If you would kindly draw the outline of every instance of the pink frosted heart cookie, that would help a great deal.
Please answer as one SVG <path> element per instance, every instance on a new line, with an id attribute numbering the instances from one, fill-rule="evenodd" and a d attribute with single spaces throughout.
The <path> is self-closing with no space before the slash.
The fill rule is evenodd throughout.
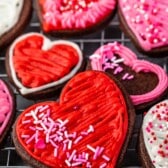
<path id="1" fill-rule="evenodd" d="M 22 31 L 25 27 L 29 21 L 31 16 L 32 10 L 32 4 L 31 0 L 1 0 L 0 3 L 0 47 L 1 49 L 4 45 L 5 46 L 15 39 Z"/>
<path id="2" fill-rule="evenodd" d="M 91 56 L 90 57 L 90 61 L 91 67 L 93 70 L 97 70 L 109 72 L 111 74 L 115 75 L 115 76 L 125 87 L 130 95 L 133 102 L 135 106 L 139 109 L 145 108 L 146 107 L 158 101 L 161 97 L 165 95 L 168 87 L 168 77 L 166 73 L 161 67 L 157 65 L 144 60 L 139 60 L 137 57 L 131 50 L 116 42 L 114 43 L 110 43 L 105 45 L 101 47 Z"/>
<path id="3" fill-rule="evenodd" d="M 7 84 L 7 83 L 0 79 L 0 143 L 2 142 L 6 134 L 9 129 L 13 119 L 14 115 L 14 107 L 15 105 L 13 93 L 12 91 Z"/>
<path id="4" fill-rule="evenodd" d="M 32 98 L 37 99 L 41 97 L 45 97 L 52 94 L 61 87 L 71 78 L 79 71 L 83 68 L 83 55 L 78 45 L 72 42 L 63 40 L 51 41 L 44 36 L 38 33 L 28 33 L 16 39 L 10 47 L 8 52 L 6 56 L 6 67 L 9 78 L 16 87 L 21 94 L 27 98 Z"/>
<path id="5" fill-rule="evenodd" d="M 121 23 L 121 27 L 124 31 L 127 35 L 128 34 L 138 48 L 143 51 L 150 54 L 164 52 L 168 51 L 168 33 L 167 35 L 168 27 L 168 1 L 162 0 L 147 0 L 149 1 L 143 0 L 119 0 L 119 14 Z"/>
<path id="6" fill-rule="evenodd" d="M 42 28 L 45 33 L 50 33 L 56 35 L 61 35 L 65 36 L 70 35 L 83 35 L 83 33 L 92 32 L 93 32 L 110 20 L 113 15 L 116 8 L 116 0 L 62 0 L 36 0 L 37 8 L 38 15 L 41 23 Z"/>
<path id="7" fill-rule="evenodd" d="M 139 151 L 143 166 L 147 168 L 158 168 L 162 167 L 164 168 L 168 167 L 168 99 L 165 100 L 155 105 L 145 114 L 140 135 L 140 140 Z"/>

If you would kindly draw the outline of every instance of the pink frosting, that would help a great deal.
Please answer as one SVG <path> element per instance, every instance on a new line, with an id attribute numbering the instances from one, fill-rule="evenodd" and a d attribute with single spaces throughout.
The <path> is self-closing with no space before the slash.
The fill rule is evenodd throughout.
<path id="1" fill-rule="evenodd" d="M 110 43 L 101 47 L 91 56 L 90 57 L 91 62 L 91 66 L 93 70 L 97 70 L 104 71 L 103 65 L 107 64 L 106 62 L 106 58 L 111 59 L 114 57 L 114 54 L 119 55 L 122 59 L 123 57 L 123 63 L 128 66 L 137 73 L 140 72 L 151 72 L 157 75 L 158 79 L 158 83 L 156 87 L 150 92 L 140 95 L 131 95 L 131 98 L 135 106 L 143 103 L 151 101 L 158 97 L 167 89 L 168 85 L 168 77 L 166 73 L 161 67 L 157 65 L 144 60 L 138 60 L 135 54 L 129 49 L 115 42 L 116 43 Z M 114 68 L 112 67 L 108 66 L 110 67 L 108 68 Z"/>
<path id="2" fill-rule="evenodd" d="M 8 89 L 4 82 L 1 79 L 0 81 L 0 108 L 1 106 L 0 111 L 0 135 L 2 134 L 8 123 L 12 114 L 13 108 L 13 103 L 12 98 Z"/>
<path id="3" fill-rule="evenodd" d="M 46 0 L 43 7 L 44 11 L 43 16 L 45 22 L 49 25 L 51 25 L 49 29 L 55 30 L 66 29 L 81 29 L 86 28 L 92 26 L 100 21 L 105 19 L 108 15 L 109 16 L 114 9 L 116 5 L 116 0 L 78 0 L 74 1 L 62 0 Z"/>
<path id="4" fill-rule="evenodd" d="M 119 5 L 124 17 L 127 22 L 128 25 L 131 30 L 135 35 L 138 40 L 140 45 L 144 50 L 148 51 L 153 49 L 153 48 L 165 46 L 168 44 L 168 15 L 168 1 L 166 0 L 119 0 Z"/>

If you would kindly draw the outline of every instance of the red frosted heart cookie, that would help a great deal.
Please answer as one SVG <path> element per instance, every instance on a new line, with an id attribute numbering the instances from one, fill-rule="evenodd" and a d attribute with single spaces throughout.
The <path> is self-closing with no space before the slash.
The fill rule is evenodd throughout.
<path id="1" fill-rule="evenodd" d="M 93 32 L 110 20 L 114 13 L 114 11 L 116 7 L 116 0 L 75 0 L 71 1 L 67 0 L 36 0 L 37 7 L 37 11 L 41 24 L 42 28 L 45 33 L 50 33 L 56 35 L 60 35 L 64 36 L 71 35 L 83 35 L 83 33 L 91 32 L 92 31 Z"/>
<path id="2" fill-rule="evenodd" d="M 51 41 L 44 36 L 40 34 L 36 33 L 30 33 L 20 37 L 14 41 L 9 50 L 7 54 L 7 58 L 6 65 L 8 75 L 12 82 L 17 88 L 20 93 L 24 96 L 30 98 L 35 98 L 38 96 L 42 96 L 52 92 L 56 90 L 62 86 L 66 82 L 81 69 L 83 62 L 83 57 L 81 51 L 78 46 L 74 43 L 69 41 L 60 40 L 56 41 Z"/>
<path id="3" fill-rule="evenodd" d="M 133 103 L 136 107 L 137 109 L 141 109 L 153 104 L 163 97 L 165 95 L 168 88 L 168 77 L 166 73 L 161 67 L 156 64 L 154 64 L 144 60 L 139 60 L 137 57 L 131 50 L 116 42 L 112 43 L 110 43 L 100 47 L 90 58 L 91 69 L 96 70 L 105 71 L 115 76 L 125 87 L 127 91 L 131 97 Z"/>
<path id="4" fill-rule="evenodd" d="M 157 168 L 161 167 L 165 168 L 168 167 L 168 99 L 165 100 L 155 105 L 151 108 L 148 111 L 145 115 L 144 118 L 141 131 L 140 133 L 140 137 L 139 150 L 142 163 L 144 167 L 149 168 Z"/>
<path id="5" fill-rule="evenodd" d="M 29 21 L 31 16 L 32 8 L 32 4 L 31 0 L 1 0 L 0 3 L 0 48 L 2 48 L 13 41 L 22 31 L 25 27 Z"/>
<path id="6" fill-rule="evenodd" d="M 98 167 L 103 168 L 113 168 L 118 166 L 121 167 L 122 160 L 127 147 L 132 130 L 134 121 L 134 110 L 127 95 L 123 90 L 121 91 L 120 85 L 113 80 L 104 73 L 95 71 L 85 71 L 77 75 L 68 82 L 62 91 L 59 102 L 45 102 L 34 105 L 28 108 L 20 115 L 15 123 L 13 131 L 13 138 L 16 149 L 23 159 L 27 161 L 35 167 L 55 167 L 59 168 L 64 167 L 81 167 L 94 168 Z"/>
<path id="7" fill-rule="evenodd" d="M 0 143 L 2 142 L 6 134 L 10 127 L 14 116 L 15 110 L 15 105 L 14 96 L 12 91 L 9 87 L 7 83 L 0 79 Z"/>
<path id="8" fill-rule="evenodd" d="M 162 0 L 147 0 L 149 1 L 141 0 L 119 0 L 119 10 L 118 10 L 121 23 L 121 27 L 124 31 L 124 32 L 130 36 L 132 40 L 139 49 L 144 52 L 151 54 L 157 53 L 160 57 L 161 56 L 163 55 L 159 52 L 165 52 L 167 57 L 168 45 L 168 33 L 167 35 L 168 27 L 168 23 L 167 25 L 168 19 L 168 1 Z"/>

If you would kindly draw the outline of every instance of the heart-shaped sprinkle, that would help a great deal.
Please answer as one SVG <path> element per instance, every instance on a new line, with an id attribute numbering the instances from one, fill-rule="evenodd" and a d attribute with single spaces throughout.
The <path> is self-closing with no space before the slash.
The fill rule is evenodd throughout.
<path id="1" fill-rule="evenodd" d="M 116 42 L 112 43 L 110 43 L 101 47 L 91 56 L 90 55 L 91 65 L 92 69 L 95 70 L 106 71 L 111 73 L 117 77 L 120 81 L 126 88 L 131 97 L 132 101 L 133 101 L 134 105 L 140 105 L 144 103 L 148 103 L 155 100 L 155 99 L 159 97 L 165 92 L 168 87 L 168 78 L 165 71 L 159 66 L 157 65 L 144 60 L 138 60 L 136 55 L 130 50 L 127 48 Z"/>
<path id="2" fill-rule="evenodd" d="M 61 40 L 52 42 L 44 36 L 40 34 L 36 33 L 31 33 L 24 35 L 15 40 L 15 41 L 10 48 L 9 53 L 9 60 L 8 65 L 10 69 L 8 73 L 9 77 L 11 76 L 11 79 L 17 87 L 22 95 L 26 95 L 32 93 L 33 93 L 54 87 L 58 87 L 59 85 L 63 84 L 70 79 L 73 75 L 77 73 L 81 67 L 83 60 L 82 54 L 78 46 L 72 42 L 65 41 Z"/>
<path id="3" fill-rule="evenodd" d="M 167 21 L 168 13 L 168 1 L 162 0 L 152 0 L 148 1 L 142 0 L 119 0 L 119 8 L 122 16 L 121 17 L 126 21 L 124 21 L 128 26 L 128 27 L 137 40 L 140 46 L 143 50 L 148 51 L 155 49 L 155 48 L 164 47 L 168 45 L 168 33 L 167 35 L 168 27 Z"/>
<path id="4" fill-rule="evenodd" d="M 89 27 L 91 27 L 97 24 L 103 20 L 106 20 L 113 12 L 116 5 L 116 1 L 114 0 L 103 0 L 105 1 L 99 0 L 76 0 L 72 1 L 64 0 L 37 0 L 38 2 L 41 18 L 42 16 L 42 24 L 44 31 L 49 32 L 55 30 L 73 30 L 71 31 L 85 29 Z"/>
<path id="5" fill-rule="evenodd" d="M 60 102 L 45 102 L 33 105 L 24 111 L 18 118 L 13 131 L 13 139 L 17 149 L 19 143 L 20 146 L 18 151 L 25 160 L 29 154 L 32 161 L 28 160 L 33 166 L 37 166 L 40 161 L 44 166 L 55 167 L 88 167 L 92 168 L 97 167 L 103 168 L 108 167 L 114 167 L 121 164 L 122 148 L 126 149 L 133 125 L 134 115 L 132 107 L 124 98 L 122 93 L 113 80 L 101 72 L 91 71 L 86 71 L 77 75 L 69 81 L 62 91 L 60 98 Z M 22 150 L 27 152 L 26 156 L 22 155 Z M 132 118 L 128 124 L 128 118 L 131 117 Z"/>
<path id="6" fill-rule="evenodd" d="M 155 167 L 164 167 L 166 168 L 168 165 L 168 100 L 165 100 L 161 102 L 152 107 L 145 115 L 142 127 L 143 137 L 145 145 L 145 147 L 151 160 L 151 161 Z"/>

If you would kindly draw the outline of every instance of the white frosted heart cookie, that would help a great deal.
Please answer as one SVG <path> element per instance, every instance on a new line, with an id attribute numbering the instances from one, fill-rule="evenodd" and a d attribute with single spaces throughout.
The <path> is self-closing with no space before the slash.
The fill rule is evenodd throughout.
<path id="1" fill-rule="evenodd" d="M 140 135 L 140 154 L 143 165 L 148 168 L 167 168 L 168 166 L 168 98 L 152 107 L 146 114 L 143 121 L 141 134 Z"/>
<path id="2" fill-rule="evenodd" d="M 24 28 L 29 20 L 31 15 L 31 7 L 32 3 L 31 0 L 1 0 L 0 3 L 0 48 L 7 45 L 8 44 L 17 36 L 21 33 Z"/>

